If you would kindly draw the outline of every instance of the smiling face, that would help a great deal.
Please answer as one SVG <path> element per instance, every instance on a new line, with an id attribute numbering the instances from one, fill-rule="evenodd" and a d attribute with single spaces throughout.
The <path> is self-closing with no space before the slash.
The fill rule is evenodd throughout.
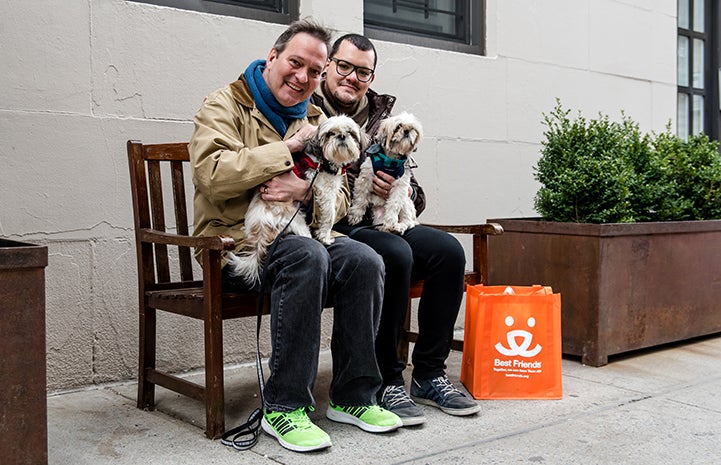
<path id="1" fill-rule="evenodd" d="M 326 64 L 328 51 L 324 42 L 306 33 L 298 33 L 290 39 L 285 49 L 280 54 L 274 47 L 269 53 L 263 75 L 267 85 L 278 102 L 285 107 L 290 107 L 308 99 L 320 83 L 321 75 Z"/>
<path id="2" fill-rule="evenodd" d="M 352 72 L 346 76 L 341 75 L 336 71 L 337 63 L 332 60 L 328 66 L 325 82 L 325 90 L 330 93 L 333 97 L 346 106 L 353 106 L 357 105 L 368 89 L 375 76 L 373 74 L 368 82 L 363 82 L 359 81 L 355 72 Z M 349 41 L 343 40 L 333 58 L 345 61 L 355 66 L 373 69 L 375 60 L 374 52 L 372 50 L 364 51 L 359 49 Z"/>

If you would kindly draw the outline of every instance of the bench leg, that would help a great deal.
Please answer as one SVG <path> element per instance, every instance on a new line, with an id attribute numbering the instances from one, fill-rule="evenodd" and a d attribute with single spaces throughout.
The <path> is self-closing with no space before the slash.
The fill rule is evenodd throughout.
<path id="1" fill-rule="evenodd" d="M 156 354 L 156 309 L 146 307 L 139 315 L 139 360 L 138 383 L 137 408 L 150 410 L 154 409 L 155 389 L 155 385 L 147 381 L 147 370 L 155 368 Z"/>
<path id="2" fill-rule="evenodd" d="M 217 311 L 214 316 L 206 320 L 204 325 L 205 337 L 205 382 L 206 436 L 211 439 L 219 438 L 225 432 L 224 403 L 224 382 L 223 359 L 222 328 L 222 319 Z"/>
<path id="3" fill-rule="evenodd" d="M 403 329 L 399 342 L 398 347 L 398 355 L 400 359 L 407 363 L 409 362 L 409 344 L 411 341 L 411 314 L 412 310 L 411 305 L 411 299 L 409 302 L 404 322 Z"/>

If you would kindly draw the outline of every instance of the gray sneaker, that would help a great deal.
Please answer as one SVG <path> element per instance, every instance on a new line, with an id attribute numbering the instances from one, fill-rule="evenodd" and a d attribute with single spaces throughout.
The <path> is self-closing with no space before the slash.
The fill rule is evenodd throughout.
<path id="1" fill-rule="evenodd" d="M 396 414 L 401 419 L 403 426 L 410 426 L 419 425 L 425 423 L 426 419 L 423 412 L 409 396 L 403 385 L 387 385 L 382 392 L 379 401 L 380 406 Z"/>
<path id="2" fill-rule="evenodd" d="M 411 386 L 411 397 L 417 402 L 421 404 L 433 406 L 439 408 L 444 412 L 451 415 L 462 416 L 474 414 L 480 411 L 480 405 L 467 397 L 448 380 L 447 376 L 443 375 L 436 378 L 419 381 L 413 378 Z"/>

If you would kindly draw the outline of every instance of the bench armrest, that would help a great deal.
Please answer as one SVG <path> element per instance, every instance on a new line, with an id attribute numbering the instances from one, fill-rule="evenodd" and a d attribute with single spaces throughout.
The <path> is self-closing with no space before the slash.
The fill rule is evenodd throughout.
<path id="1" fill-rule="evenodd" d="M 467 234 L 472 235 L 473 239 L 472 250 L 472 268 L 474 285 L 487 282 L 488 264 L 488 254 L 487 239 L 489 235 L 499 235 L 503 234 L 503 229 L 501 225 L 496 223 L 482 223 L 484 224 L 460 225 L 444 225 L 424 224 L 426 226 L 442 230 L 449 233 L 456 234 Z"/>
<path id="2" fill-rule="evenodd" d="M 181 235 L 144 228 L 139 231 L 139 239 L 143 242 L 179 246 L 185 247 L 202 248 L 208 250 L 232 250 L 235 246 L 235 242 L 231 237 L 225 236 L 193 236 Z"/>
<path id="3" fill-rule="evenodd" d="M 426 226 L 442 230 L 451 233 L 463 234 L 494 235 L 498 235 L 503 234 L 503 229 L 501 225 L 496 223 L 489 223 L 465 225 L 446 225 L 430 224 L 422 223 Z"/>

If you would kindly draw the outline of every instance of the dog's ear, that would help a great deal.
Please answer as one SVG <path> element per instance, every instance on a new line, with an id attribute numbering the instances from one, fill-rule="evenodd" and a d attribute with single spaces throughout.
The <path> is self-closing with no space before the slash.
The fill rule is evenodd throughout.
<path id="1" fill-rule="evenodd" d="M 386 143 L 388 135 L 387 127 L 387 123 L 386 120 L 383 120 L 380 125 L 378 130 L 375 136 L 376 143 L 384 147 Z"/>
<path id="2" fill-rule="evenodd" d="M 322 146 L 321 142 L 320 131 L 316 130 L 312 137 L 306 141 L 305 149 L 304 149 L 306 153 L 318 157 L 322 156 Z"/>

